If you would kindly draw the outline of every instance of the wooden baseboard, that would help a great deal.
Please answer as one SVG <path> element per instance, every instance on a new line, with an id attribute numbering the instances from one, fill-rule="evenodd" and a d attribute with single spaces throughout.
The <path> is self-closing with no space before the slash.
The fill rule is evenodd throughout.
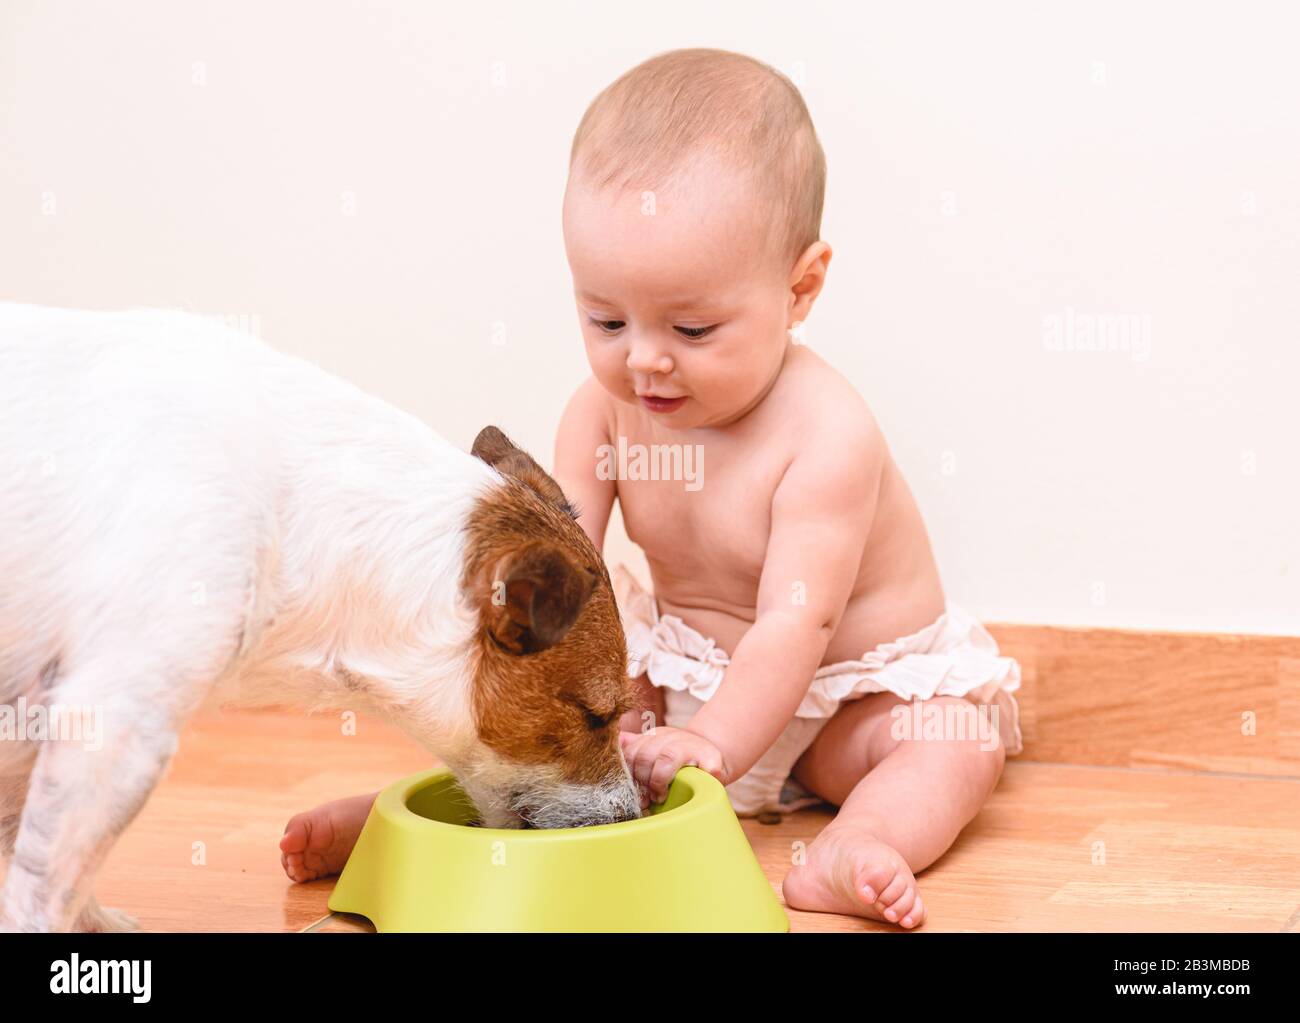
<path id="1" fill-rule="evenodd" d="M 1066 763 L 1132 767 L 1160 767 L 1300 778 L 1300 638 L 1265 636 L 1155 632 L 1004 624 L 988 625 L 1004 654 L 1017 658 L 1022 668 L 1021 712 L 1025 759 Z"/>

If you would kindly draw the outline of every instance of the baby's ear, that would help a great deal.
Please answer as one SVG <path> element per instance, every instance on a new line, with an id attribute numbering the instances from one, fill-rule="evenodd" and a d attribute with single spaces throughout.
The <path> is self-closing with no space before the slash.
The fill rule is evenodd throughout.
<path id="1" fill-rule="evenodd" d="M 526 452 L 519 448 L 500 430 L 494 426 L 487 426 L 480 431 L 472 445 L 471 453 L 504 474 L 523 482 L 546 500 L 567 509 L 568 503 L 559 485 Z"/>
<path id="2" fill-rule="evenodd" d="M 481 603 L 483 624 L 499 646 L 516 656 L 538 652 L 559 643 L 579 616 L 597 580 L 596 572 L 572 561 L 559 546 L 545 541 L 538 541 L 526 545 L 500 560 L 486 586 Z"/>

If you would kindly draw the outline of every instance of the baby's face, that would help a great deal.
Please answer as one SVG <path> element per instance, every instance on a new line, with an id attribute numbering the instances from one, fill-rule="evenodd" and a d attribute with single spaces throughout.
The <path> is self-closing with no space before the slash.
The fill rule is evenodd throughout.
<path id="1" fill-rule="evenodd" d="M 703 163 L 689 180 L 650 202 L 639 193 L 594 190 L 579 179 L 570 179 L 564 206 L 564 233 L 582 331 L 592 372 L 607 391 L 622 401 L 637 404 L 675 429 L 721 425 L 741 417 L 762 399 L 778 375 L 787 346 L 791 297 L 789 274 L 765 242 L 759 218 L 764 215 L 731 172 Z"/>

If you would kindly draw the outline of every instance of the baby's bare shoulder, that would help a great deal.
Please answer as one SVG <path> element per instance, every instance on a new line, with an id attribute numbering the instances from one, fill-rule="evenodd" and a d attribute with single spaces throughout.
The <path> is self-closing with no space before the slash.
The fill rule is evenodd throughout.
<path id="1" fill-rule="evenodd" d="M 801 347 L 791 353 L 779 389 L 773 393 L 781 406 L 774 410 L 793 430 L 797 451 L 818 461 L 855 461 L 885 447 L 884 437 L 877 421 L 866 401 L 841 373 L 811 350 Z"/>

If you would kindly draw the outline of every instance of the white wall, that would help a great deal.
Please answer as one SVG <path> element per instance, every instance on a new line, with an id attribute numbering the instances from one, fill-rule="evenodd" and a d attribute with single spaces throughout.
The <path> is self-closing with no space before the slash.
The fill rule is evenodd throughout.
<path id="1" fill-rule="evenodd" d="M 827 290 L 808 327 L 809 342 L 851 376 L 876 409 L 927 516 L 950 594 L 990 620 L 1300 633 L 1297 382 L 1300 378 L 1300 22 L 1281 5 L 987 4 L 955 5 L 803 3 L 515 4 L 178 2 L 5 2 L 0 8 L 0 298 L 83 307 L 176 306 L 248 320 L 275 346 L 311 357 L 421 416 L 462 445 L 486 422 L 498 422 L 549 463 L 555 421 L 584 368 L 558 219 L 569 141 L 588 100 L 618 74 L 653 52 L 689 44 L 744 50 L 784 69 L 800 82 L 827 151 L 830 173 L 824 235 L 836 250 Z M 1130 315 L 1143 331 L 1130 351 L 1051 351 L 1053 318 Z"/>

